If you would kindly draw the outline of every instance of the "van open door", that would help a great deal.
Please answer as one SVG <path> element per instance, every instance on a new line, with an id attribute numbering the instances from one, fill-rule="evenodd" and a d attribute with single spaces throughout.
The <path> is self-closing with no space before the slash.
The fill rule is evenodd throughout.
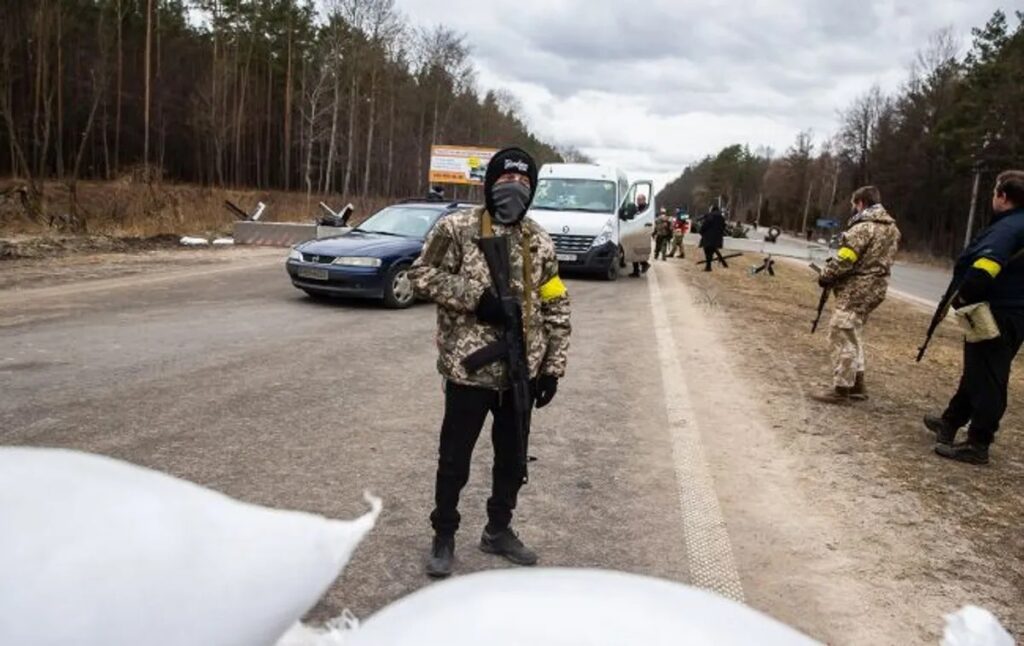
<path id="1" fill-rule="evenodd" d="M 624 262 L 628 263 L 649 261 L 652 250 L 652 237 L 656 208 L 652 180 L 641 180 L 633 183 L 619 209 L 619 238 L 623 253 Z M 637 207 L 637 200 L 642 196 L 646 198 L 646 206 L 642 211 Z"/>

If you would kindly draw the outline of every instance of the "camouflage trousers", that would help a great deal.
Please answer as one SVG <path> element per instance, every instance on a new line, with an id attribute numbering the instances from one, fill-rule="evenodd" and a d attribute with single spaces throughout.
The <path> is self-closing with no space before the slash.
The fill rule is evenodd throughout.
<path id="1" fill-rule="evenodd" d="M 833 381 L 835 387 L 849 388 L 854 386 L 857 372 L 864 372 L 865 362 L 863 340 L 863 331 L 866 319 L 863 315 L 851 311 L 839 309 L 834 312 L 829 325 L 829 340 L 832 353 L 833 367 Z"/>
<path id="2" fill-rule="evenodd" d="M 667 257 L 674 257 L 678 253 L 680 258 L 685 258 L 685 249 L 683 245 L 683 235 L 676 233 L 672 237 L 670 250 Z"/>

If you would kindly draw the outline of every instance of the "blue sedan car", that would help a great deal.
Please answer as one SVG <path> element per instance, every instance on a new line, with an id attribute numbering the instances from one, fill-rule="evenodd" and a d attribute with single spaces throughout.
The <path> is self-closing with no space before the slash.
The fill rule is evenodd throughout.
<path id="1" fill-rule="evenodd" d="M 446 202 L 411 201 L 384 208 L 353 229 L 338 236 L 304 242 L 294 247 L 288 257 L 286 268 L 294 286 L 314 297 L 340 296 L 382 299 L 388 308 L 403 308 L 411 306 L 415 300 L 408 274 L 409 265 L 420 255 L 426 237 L 440 218 L 472 205 Z"/>

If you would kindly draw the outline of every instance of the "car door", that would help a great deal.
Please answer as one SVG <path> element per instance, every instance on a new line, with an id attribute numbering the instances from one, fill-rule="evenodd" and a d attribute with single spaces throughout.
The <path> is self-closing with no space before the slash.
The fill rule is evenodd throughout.
<path id="1" fill-rule="evenodd" d="M 633 183 L 628 191 L 619 211 L 619 222 L 620 244 L 623 250 L 625 263 L 642 262 L 649 259 L 652 249 L 652 236 L 656 209 L 652 180 L 641 180 Z M 636 202 L 641 195 L 647 197 L 647 207 L 642 211 L 637 211 Z"/>

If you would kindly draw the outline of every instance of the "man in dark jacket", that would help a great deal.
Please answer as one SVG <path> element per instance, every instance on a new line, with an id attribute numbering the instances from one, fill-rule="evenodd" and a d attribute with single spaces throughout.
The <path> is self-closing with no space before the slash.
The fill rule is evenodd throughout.
<path id="1" fill-rule="evenodd" d="M 704 250 L 705 258 L 705 272 L 712 272 L 712 262 L 716 256 L 723 267 L 729 268 L 720 250 L 724 243 L 724 237 L 726 226 L 725 220 L 718 206 L 712 207 L 701 223 L 700 235 L 701 233 L 700 247 Z"/>
<path id="2" fill-rule="evenodd" d="M 963 372 L 958 389 L 941 416 L 926 416 L 925 425 L 937 434 L 936 453 L 947 458 L 973 464 L 987 464 L 989 446 L 993 441 L 1007 405 L 1007 391 L 1011 365 L 1024 340 L 1024 259 L 1015 256 L 1024 248 L 1024 171 L 1006 171 L 997 178 L 992 200 L 994 219 L 990 226 L 979 233 L 961 255 L 956 264 L 951 289 L 958 289 L 952 305 L 957 308 L 977 303 L 988 302 L 1001 336 L 991 340 L 965 344 Z M 966 442 L 955 443 L 957 430 L 970 422 Z"/>

